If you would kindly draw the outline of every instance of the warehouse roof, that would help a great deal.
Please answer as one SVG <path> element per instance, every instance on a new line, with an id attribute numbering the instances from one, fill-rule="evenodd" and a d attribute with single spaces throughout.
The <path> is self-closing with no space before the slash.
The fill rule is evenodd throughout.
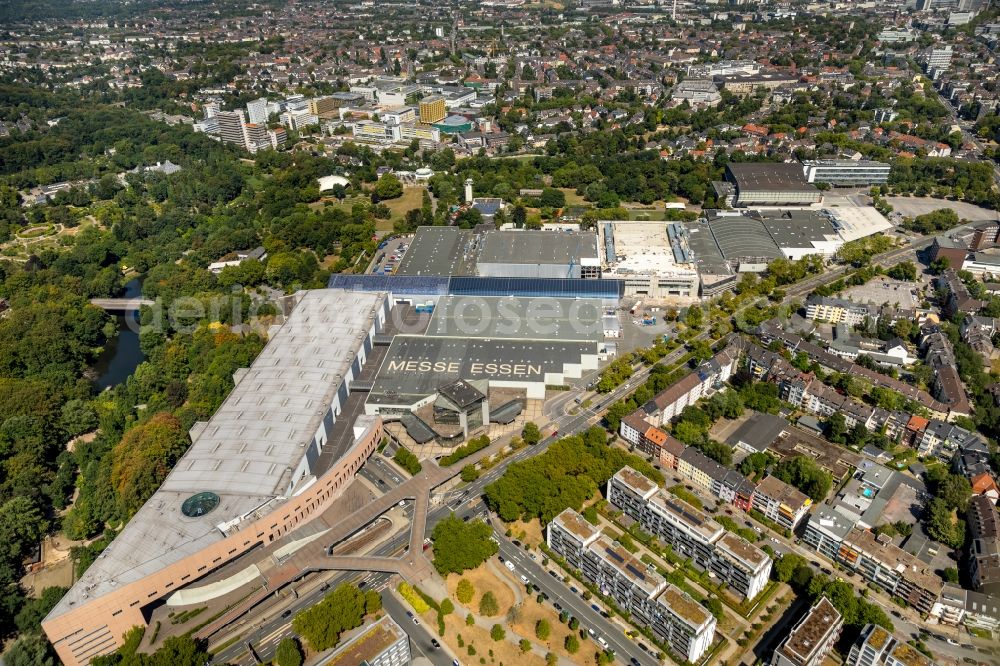
<path id="1" fill-rule="evenodd" d="M 710 215 L 707 224 L 725 258 L 731 260 L 742 258 L 756 258 L 771 259 L 780 258 L 784 256 L 760 219 L 732 213 Z"/>
<path id="2" fill-rule="evenodd" d="M 802 191 L 817 192 L 817 187 L 807 182 L 801 165 L 797 163 L 729 163 L 726 168 L 726 176 L 728 181 L 735 182 L 738 190 L 761 191 Z"/>
<path id="3" fill-rule="evenodd" d="M 343 381 L 386 295 L 324 289 L 304 292 L 289 318 L 277 331 L 249 369 L 237 373 L 235 387 L 210 420 L 191 429 L 192 443 L 156 492 L 57 606 L 56 615 L 88 596 L 95 597 L 150 575 L 224 537 L 220 527 L 252 512 L 274 499 L 289 495 L 292 471 L 298 466 Z"/>
<path id="4" fill-rule="evenodd" d="M 443 276 L 471 274 L 471 263 L 468 258 L 474 236 L 472 232 L 452 227 L 419 227 L 408 248 L 395 271 L 395 275 L 416 276 Z"/>
<path id="5" fill-rule="evenodd" d="M 779 211 L 755 211 L 754 216 L 762 220 L 764 226 L 777 246 L 783 248 L 799 248 L 811 246 L 815 243 L 839 241 L 839 235 L 827 216 L 817 211 L 803 210 L 781 210 Z"/>
<path id="6" fill-rule="evenodd" d="M 574 262 L 578 264 L 585 259 L 593 261 L 598 259 L 597 238 L 595 232 L 566 232 L 523 230 L 491 230 L 484 233 L 481 237 L 478 263 L 541 264 L 568 264 Z"/>
<path id="7" fill-rule="evenodd" d="M 456 379 L 522 382 L 545 382 L 548 373 L 564 373 L 569 365 L 580 364 L 583 356 L 597 354 L 597 343 L 524 340 L 502 340 L 396 335 L 378 373 L 368 399 L 368 404 L 409 405 L 424 397 L 437 393 L 440 387 Z"/>
<path id="8" fill-rule="evenodd" d="M 460 296 L 449 296 L 439 300 L 427 330 L 429 336 L 469 338 L 578 341 L 603 341 L 603 308 L 601 299 L 593 299 Z"/>
<path id="9" fill-rule="evenodd" d="M 723 254 L 709 225 L 701 223 L 691 223 L 686 225 L 688 232 L 688 242 L 692 254 L 692 258 L 697 266 L 699 273 L 713 275 L 730 275 L 734 272 Z"/>
<path id="10" fill-rule="evenodd" d="M 734 447 L 741 443 L 746 445 L 758 452 L 766 451 L 768 447 L 788 425 L 788 421 L 779 416 L 765 413 L 755 413 L 735 430 L 727 440 L 727 444 Z"/>

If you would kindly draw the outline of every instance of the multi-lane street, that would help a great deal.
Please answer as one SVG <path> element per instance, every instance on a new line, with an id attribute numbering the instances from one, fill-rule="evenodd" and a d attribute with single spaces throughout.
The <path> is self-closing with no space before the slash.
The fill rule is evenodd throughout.
<path id="1" fill-rule="evenodd" d="M 424 623 L 412 613 L 412 609 L 407 607 L 388 591 L 381 593 L 383 608 L 392 619 L 399 624 L 408 635 L 410 639 L 411 658 L 422 657 L 426 659 L 434 666 L 452 666 L 454 658 L 447 645 L 440 642 L 435 646 L 436 639 L 433 628 Z"/>
<path id="2" fill-rule="evenodd" d="M 642 639 L 635 641 L 625 636 L 623 628 L 616 622 L 604 617 L 592 607 L 595 602 L 585 600 L 562 582 L 562 574 L 553 566 L 559 577 L 552 575 L 526 552 L 504 537 L 502 531 L 498 529 L 496 533 L 500 548 L 499 555 L 514 566 L 513 573 L 517 576 L 523 575 L 544 594 L 548 596 L 548 603 L 557 604 L 572 616 L 578 619 L 582 628 L 593 631 L 591 638 L 597 647 L 598 638 L 604 638 L 610 649 L 614 650 L 619 662 L 626 663 L 633 659 L 642 665 L 651 666 L 659 663 L 655 657 L 639 648 Z M 657 649 L 650 645 L 650 649 Z"/>

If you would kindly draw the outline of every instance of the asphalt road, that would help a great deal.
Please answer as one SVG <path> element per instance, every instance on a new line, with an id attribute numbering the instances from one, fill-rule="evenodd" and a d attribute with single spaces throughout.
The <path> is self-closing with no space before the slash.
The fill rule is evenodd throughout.
<path id="1" fill-rule="evenodd" d="M 408 635 L 410 639 L 411 658 L 418 657 L 424 657 L 435 666 L 453 666 L 454 657 L 446 645 L 442 643 L 440 648 L 435 648 L 431 642 L 436 636 L 434 629 L 418 619 L 419 624 L 414 623 L 414 616 L 411 609 L 405 606 L 393 595 L 387 591 L 381 594 L 384 609 L 390 617 L 401 626 Z"/>
<path id="2" fill-rule="evenodd" d="M 562 581 L 562 573 L 554 567 L 560 575 L 558 579 L 550 574 L 540 563 L 531 559 L 528 553 L 515 545 L 498 532 L 497 536 L 500 548 L 500 554 L 504 560 L 513 563 L 515 576 L 525 575 L 530 582 L 538 586 L 549 598 L 548 603 L 559 603 L 563 609 L 579 620 L 582 628 L 594 631 L 596 635 L 590 643 L 593 650 L 602 649 L 595 638 L 603 637 L 616 655 L 618 663 L 628 663 L 632 657 L 645 666 L 653 666 L 659 663 L 654 657 L 642 651 L 637 644 L 624 635 L 624 631 L 617 625 L 591 608 L 591 603 L 601 604 L 597 601 L 585 601 L 578 594 L 574 594 Z M 580 654 L 590 654 L 589 646 L 584 645 Z M 657 649 L 650 644 L 650 649 Z"/>

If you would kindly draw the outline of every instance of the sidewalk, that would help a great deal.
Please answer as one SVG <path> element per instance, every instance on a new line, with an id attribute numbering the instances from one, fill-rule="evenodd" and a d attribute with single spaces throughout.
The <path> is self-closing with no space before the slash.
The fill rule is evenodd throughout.
<path id="1" fill-rule="evenodd" d="M 486 617 L 465 609 L 460 603 L 453 601 L 455 605 L 455 616 L 459 618 L 464 622 L 468 615 L 472 617 L 475 625 L 488 633 L 495 623 L 504 626 L 506 634 L 505 641 L 517 646 L 522 639 L 528 639 L 532 644 L 532 653 L 544 660 L 548 650 L 538 645 L 535 637 L 520 635 L 511 628 L 505 616 Z M 487 568 L 503 583 L 510 588 L 514 595 L 516 605 L 532 601 L 532 599 L 525 599 L 523 586 L 511 580 L 512 575 L 506 568 L 499 565 L 491 557 L 486 563 Z M 439 601 L 449 596 L 446 584 L 443 578 L 435 573 L 432 577 L 424 581 L 420 585 L 421 589 L 430 596 Z M 561 656 L 558 662 L 561 666 L 578 666 L 576 662 Z M 393 594 L 399 598 L 394 589 Z"/>

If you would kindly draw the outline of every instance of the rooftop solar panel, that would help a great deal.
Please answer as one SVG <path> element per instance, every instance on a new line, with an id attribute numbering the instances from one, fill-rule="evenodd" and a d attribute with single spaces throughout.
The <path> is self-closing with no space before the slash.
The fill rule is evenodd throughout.
<path id="1" fill-rule="evenodd" d="M 609 279 L 488 277 L 465 276 L 443 277 L 408 276 L 392 275 L 385 276 L 370 274 L 356 275 L 334 274 L 328 282 L 328 287 L 356 291 L 384 291 L 405 295 L 446 295 L 551 297 L 619 299 L 624 295 L 624 281 Z"/>

